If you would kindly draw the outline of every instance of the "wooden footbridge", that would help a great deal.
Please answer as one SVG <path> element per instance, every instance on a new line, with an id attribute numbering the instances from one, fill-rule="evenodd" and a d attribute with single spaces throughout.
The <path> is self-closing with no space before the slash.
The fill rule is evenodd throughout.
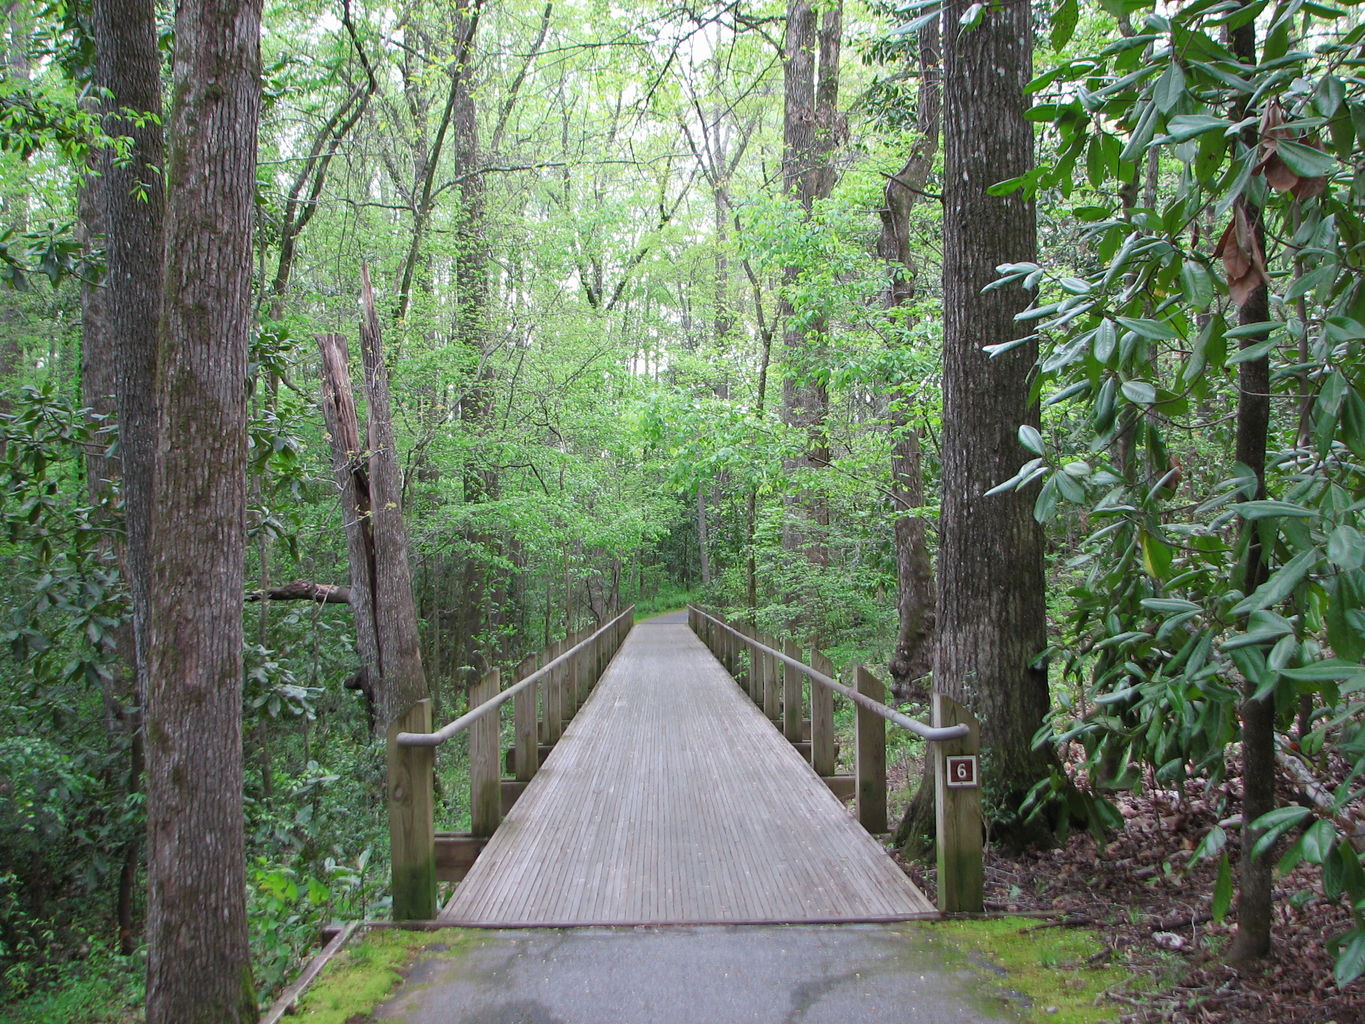
<path id="1" fill-rule="evenodd" d="M 980 806 L 977 788 L 949 785 L 949 758 L 974 765 L 976 726 L 956 705 L 937 699 L 935 728 L 912 722 L 881 704 L 881 682 L 857 669 L 854 688 L 842 685 L 818 652 L 803 662 L 800 653 L 695 609 L 631 626 L 631 610 L 522 664 L 517 682 L 504 690 L 493 672 L 471 696 L 471 712 L 437 732 L 430 729 L 428 704 L 418 705 L 390 734 L 390 818 L 393 837 L 394 917 L 463 926 L 530 927 L 895 921 L 935 915 L 935 909 L 869 833 L 886 829 L 885 734 L 888 720 L 933 739 L 940 768 L 940 909 L 980 909 Z M 469 730 L 472 833 L 460 835 L 434 831 L 431 786 L 433 756 L 440 743 Z M 855 775 L 835 775 L 834 698 L 857 702 Z M 502 752 L 499 707 L 513 705 L 512 748 Z M 438 882 L 459 882 L 443 907 L 437 907 Z M 858 817 L 852 816 L 840 797 L 855 799 Z"/>

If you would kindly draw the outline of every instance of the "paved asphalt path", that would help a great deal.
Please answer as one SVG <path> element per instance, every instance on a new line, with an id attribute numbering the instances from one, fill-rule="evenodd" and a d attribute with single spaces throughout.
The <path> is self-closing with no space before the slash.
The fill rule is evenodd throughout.
<path id="1" fill-rule="evenodd" d="M 922 924 L 883 925 L 732 926 L 459 932 L 460 939 L 445 947 L 435 934 L 433 947 L 421 954 L 401 990 L 373 1013 L 376 1020 L 418 1024 L 1001 1024 L 1018 1019 L 982 994 L 981 983 L 962 970 L 945 967 L 945 954 L 927 939 Z"/>

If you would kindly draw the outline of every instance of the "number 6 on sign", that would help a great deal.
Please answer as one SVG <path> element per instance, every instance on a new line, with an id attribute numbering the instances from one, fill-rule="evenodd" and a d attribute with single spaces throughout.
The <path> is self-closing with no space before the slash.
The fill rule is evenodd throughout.
<path id="1" fill-rule="evenodd" d="M 979 787 L 978 758 L 974 755 L 962 755 L 960 756 L 946 756 L 945 761 L 946 786 L 950 788 L 967 789 Z"/>

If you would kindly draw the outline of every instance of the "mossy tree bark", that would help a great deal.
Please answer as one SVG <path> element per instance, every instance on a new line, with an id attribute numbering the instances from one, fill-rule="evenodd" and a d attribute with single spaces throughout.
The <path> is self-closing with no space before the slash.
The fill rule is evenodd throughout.
<path id="1" fill-rule="evenodd" d="M 230 1024 L 257 1019 L 247 943 L 241 727 L 248 349 L 251 313 L 251 245 L 260 100 L 260 0 L 203 0 L 178 6 L 166 169 L 165 276 L 159 341 L 158 434 L 150 493 L 142 495 L 150 517 L 150 580 L 147 589 L 148 967 L 147 1024 Z"/>
<path id="2" fill-rule="evenodd" d="M 115 160 L 108 150 L 82 190 L 82 218 L 90 243 L 105 246 L 105 280 L 83 288 L 82 398 L 95 415 L 111 416 L 119 422 L 119 457 L 101 450 L 87 453 L 88 491 L 93 506 L 110 501 L 116 481 L 121 479 L 124 502 L 123 531 L 112 531 L 108 555 L 129 581 L 134 611 L 132 626 L 113 632 L 107 694 L 117 734 L 112 737 L 124 758 L 124 793 L 141 791 L 143 770 L 142 667 L 144 661 L 152 465 L 156 442 L 155 378 L 162 289 L 164 189 L 161 175 L 164 147 L 161 114 L 160 60 L 154 5 L 143 0 L 94 0 L 91 23 L 96 45 L 96 81 L 107 93 L 108 131 L 131 139 L 126 160 Z M 127 955 L 135 950 L 134 894 L 141 857 L 142 836 L 128 836 L 121 842 L 117 913 L 121 950 Z M 123 117 L 122 111 L 134 111 L 147 117 Z"/>
<path id="3" fill-rule="evenodd" d="M 1050 768 L 1047 756 L 1033 748 L 1033 737 L 1049 708 L 1046 670 L 1039 660 L 1046 643 L 1042 534 L 1032 516 L 1032 489 L 987 497 L 986 491 L 1012 477 L 1027 454 L 1016 438 L 1020 424 L 1038 424 L 1040 411 L 1028 394 L 1037 345 L 1028 342 L 992 359 L 984 347 L 1016 340 L 1022 330 L 1013 317 L 1028 305 L 1030 295 L 1018 286 L 983 292 L 1002 264 L 1036 258 L 1035 209 L 1019 192 L 992 197 L 989 185 L 1024 174 L 1033 164 L 1033 128 L 1024 118 L 1024 86 L 1031 76 L 1032 28 L 1028 4 L 987 4 L 974 27 L 963 26 L 968 0 L 950 0 L 943 13 L 945 177 L 944 244 L 944 422 L 935 687 L 975 713 L 981 722 L 986 811 L 996 837 L 1012 844 L 1045 838 L 1026 828 L 1017 811 L 1026 793 Z"/>

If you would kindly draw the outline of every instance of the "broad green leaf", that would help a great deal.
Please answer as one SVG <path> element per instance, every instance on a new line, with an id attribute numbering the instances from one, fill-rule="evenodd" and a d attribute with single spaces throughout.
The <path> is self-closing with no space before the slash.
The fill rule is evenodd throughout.
<path id="1" fill-rule="evenodd" d="M 1039 430 L 1031 425 L 1025 424 L 1018 427 L 1018 439 L 1021 445 L 1029 451 L 1036 455 L 1041 456 L 1045 455 L 1045 446 Z"/>
<path id="2" fill-rule="evenodd" d="M 1073 474 L 1062 472 L 1053 476 L 1060 495 L 1068 501 L 1074 504 L 1084 503 L 1086 499 L 1086 493 L 1083 485 Z"/>
<path id="3" fill-rule="evenodd" d="M 1096 399 L 1093 418 L 1096 431 L 1101 434 L 1107 433 L 1113 425 L 1116 409 L 1117 379 L 1111 376 L 1104 379 Z"/>
<path id="4" fill-rule="evenodd" d="M 1150 405 L 1156 402 L 1156 390 L 1151 384 L 1144 381 L 1125 381 L 1121 387 L 1123 395 L 1130 401 L 1136 404 Z"/>
<path id="5" fill-rule="evenodd" d="M 1168 577 L 1173 557 L 1173 551 L 1171 547 L 1158 538 L 1149 533 L 1144 532 L 1141 539 L 1142 555 L 1144 568 L 1148 575 L 1156 579 L 1164 579 Z"/>
<path id="6" fill-rule="evenodd" d="M 1213 279 L 1203 264 L 1195 260 L 1186 259 L 1181 265 L 1181 284 L 1183 293 L 1188 303 L 1198 309 L 1206 309 L 1212 302 L 1215 296 L 1215 289 Z"/>
<path id="7" fill-rule="evenodd" d="M 1172 598 L 1143 598 L 1140 603 L 1142 607 L 1148 610 L 1161 613 L 1173 613 L 1196 612 L 1202 611 L 1201 607 L 1193 602 L 1187 600 Z"/>
<path id="8" fill-rule="evenodd" d="M 1218 870 L 1211 902 L 1211 912 L 1216 922 L 1221 925 L 1231 905 L 1234 893 L 1233 879 L 1228 855 L 1225 851 L 1220 858 Z"/>
<path id="9" fill-rule="evenodd" d="M 1365 929 L 1355 929 L 1344 936 L 1338 949 L 1333 971 L 1334 981 L 1339 988 L 1344 988 L 1365 974 Z"/>
<path id="10" fill-rule="evenodd" d="M 1155 134 L 1155 128 L 1159 113 L 1155 103 L 1144 99 L 1137 104 L 1139 112 L 1133 129 L 1120 155 L 1120 160 L 1124 162 L 1135 162 L 1144 155 Z"/>
<path id="11" fill-rule="evenodd" d="M 1168 322 L 1144 318 L 1115 317 L 1118 323 L 1142 337 L 1154 340 L 1177 340 L 1181 335 Z"/>
<path id="12" fill-rule="evenodd" d="M 1074 33 L 1078 19 L 1078 7 L 1077 0 L 1063 0 L 1053 12 L 1050 39 L 1053 51 L 1061 51 L 1071 39 Z"/>
<path id="13" fill-rule="evenodd" d="M 1033 514 L 1036 521 L 1040 523 L 1047 523 L 1055 516 L 1058 503 L 1058 493 L 1055 476 L 1049 476 L 1040 491 L 1034 505 Z"/>
<path id="14" fill-rule="evenodd" d="M 1244 520 L 1258 520 L 1268 518 L 1294 518 L 1311 519 L 1318 518 L 1319 513 L 1299 505 L 1283 501 L 1266 499 L 1240 502 L 1235 506 L 1238 513 Z"/>
<path id="15" fill-rule="evenodd" d="M 1323 865 L 1332 846 L 1336 842 L 1337 836 L 1335 828 L 1330 822 L 1321 819 L 1314 822 L 1305 832 L 1300 841 L 1303 848 L 1305 860 L 1312 864 Z"/>
<path id="16" fill-rule="evenodd" d="M 1281 674 L 1295 681 L 1312 682 L 1346 681 L 1361 676 L 1365 676 L 1365 667 L 1358 663 L 1337 659 L 1331 659 L 1301 667 L 1283 669 Z"/>
<path id="17" fill-rule="evenodd" d="M 1220 826 L 1214 825 L 1196 847 L 1191 856 L 1193 862 L 1217 855 L 1224 850 L 1227 840 L 1227 832 Z"/>
<path id="18" fill-rule="evenodd" d="M 1255 819 L 1252 824 L 1254 829 L 1263 832 L 1253 847 L 1253 856 L 1260 857 L 1269 849 L 1280 836 L 1312 814 L 1309 808 L 1298 805 L 1289 805 L 1277 808 Z"/>
<path id="19" fill-rule="evenodd" d="M 1248 629 L 1244 632 L 1230 636 L 1220 644 L 1221 649 L 1227 652 L 1236 652 L 1246 648 L 1267 644 L 1293 632 L 1293 625 L 1277 616 L 1268 616 L 1263 612 L 1253 613 Z M 1250 678 L 1253 673 L 1243 666 L 1241 671 Z"/>
<path id="20" fill-rule="evenodd" d="M 1155 84 L 1153 98 L 1158 110 L 1164 114 L 1171 114 L 1185 94 L 1186 86 L 1185 75 L 1179 64 L 1172 61 Z"/>
<path id="21" fill-rule="evenodd" d="M 1257 590 L 1231 609 L 1232 614 L 1241 615 L 1278 605 L 1289 597 L 1317 561 L 1318 551 L 1311 549 L 1302 552 L 1274 571 L 1270 576 Z"/>
<path id="22" fill-rule="evenodd" d="M 1095 358 L 1102 364 L 1108 364 L 1117 347 L 1117 335 L 1115 326 L 1112 320 L 1106 319 L 1097 326 L 1094 338 L 1094 350 Z"/>
<path id="23" fill-rule="evenodd" d="M 1180 143 L 1210 132 L 1224 133 L 1233 126 L 1228 120 L 1203 114 L 1182 114 L 1171 117 L 1167 124 L 1167 132 L 1161 140 L 1172 143 Z"/>
<path id="24" fill-rule="evenodd" d="M 1329 176 L 1336 166 L 1336 161 L 1332 156 L 1314 147 L 1301 143 L 1280 139 L 1276 150 L 1286 166 L 1298 176 L 1308 178 L 1317 178 Z"/>
<path id="25" fill-rule="evenodd" d="M 1365 565 L 1365 539 L 1360 532 L 1348 525 L 1342 525 L 1336 528 L 1329 537 L 1326 552 L 1328 560 L 1340 568 L 1348 571 L 1358 569 Z"/>

